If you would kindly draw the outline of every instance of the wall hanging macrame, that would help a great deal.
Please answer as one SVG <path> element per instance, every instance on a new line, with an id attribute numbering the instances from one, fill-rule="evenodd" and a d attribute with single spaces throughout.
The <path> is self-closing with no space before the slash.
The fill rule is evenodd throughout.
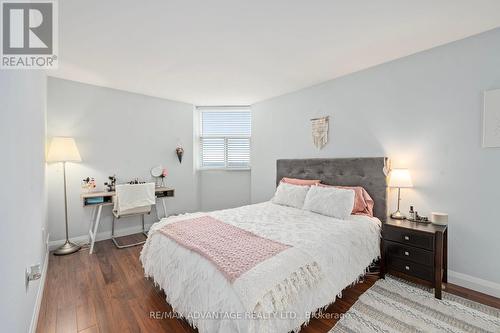
<path id="1" fill-rule="evenodd" d="M 329 121 L 329 115 L 324 117 L 316 118 L 311 119 L 312 128 L 312 132 L 313 142 L 316 148 L 320 149 L 324 147 L 328 141 Z"/>

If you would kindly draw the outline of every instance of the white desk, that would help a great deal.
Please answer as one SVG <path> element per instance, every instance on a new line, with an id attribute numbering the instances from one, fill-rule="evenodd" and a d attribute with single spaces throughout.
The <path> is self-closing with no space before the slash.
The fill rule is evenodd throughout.
<path id="1" fill-rule="evenodd" d="M 92 207 L 90 227 L 89 230 L 89 240 L 90 248 L 89 253 L 92 254 L 95 241 L 101 217 L 103 206 L 113 206 L 114 202 L 115 192 L 93 192 L 91 193 L 85 193 L 81 195 L 82 202 L 84 207 Z M 167 197 L 174 197 L 175 189 L 164 187 L 156 187 L 155 192 L 156 198 L 161 201 L 163 210 L 163 217 L 167 217 L 166 203 L 165 201 Z M 155 205 L 156 217 L 160 220 L 158 210 Z"/>

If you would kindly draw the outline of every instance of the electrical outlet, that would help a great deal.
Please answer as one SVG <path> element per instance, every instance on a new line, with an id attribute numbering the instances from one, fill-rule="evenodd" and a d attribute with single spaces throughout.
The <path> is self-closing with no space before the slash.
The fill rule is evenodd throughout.
<path id="1" fill-rule="evenodd" d="M 41 266 L 40 264 L 36 264 L 31 266 L 26 269 L 26 275 L 25 277 L 26 279 L 25 284 L 26 282 L 26 287 L 28 286 L 30 281 L 37 280 L 41 278 Z"/>

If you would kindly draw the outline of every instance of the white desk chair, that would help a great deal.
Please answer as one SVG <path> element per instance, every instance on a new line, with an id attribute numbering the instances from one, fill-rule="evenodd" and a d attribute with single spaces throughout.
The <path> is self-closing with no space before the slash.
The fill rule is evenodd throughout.
<path id="1" fill-rule="evenodd" d="M 144 184 L 132 184 L 116 185 L 116 196 L 114 202 L 112 226 L 112 233 L 111 238 L 117 248 L 125 248 L 140 245 L 145 243 L 145 241 L 130 244 L 120 245 L 115 238 L 115 222 L 123 217 L 135 216 L 140 215 L 142 224 L 142 231 L 145 236 L 148 236 L 145 229 L 144 216 L 146 214 L 150 214 L 152 207 L 155 203 L 155 183 L 146 183 Z"/>

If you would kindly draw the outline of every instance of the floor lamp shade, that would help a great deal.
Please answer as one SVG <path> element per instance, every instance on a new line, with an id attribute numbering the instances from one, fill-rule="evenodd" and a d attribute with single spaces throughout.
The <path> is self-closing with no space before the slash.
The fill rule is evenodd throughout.
<path id="1" fill-rule="evenodd" d="M 70 137 L 54 137 L 51 142 L 48 153 L 47 158 L 47 162 L 81 162 L 81 157 L 77 147 L 74 139 Z"/>
<path id="2" fill-rule="evenodd" d="M 73 253 L 79 251 L 81 247 L 78 245 L 73 243 L 69 240 L 68 223 L 67 191 L 66 180 L 66 162 L 80 162 L 81 158 L 74 139 L 70 137 L 54 137 L 51 142 L 47 156 L 47 162 L 63 162 L 64 195 L 64 204 L 66 235 L 66 239 L 65 243 L 54 251 L 54 255 L 64 255 Z"/>

